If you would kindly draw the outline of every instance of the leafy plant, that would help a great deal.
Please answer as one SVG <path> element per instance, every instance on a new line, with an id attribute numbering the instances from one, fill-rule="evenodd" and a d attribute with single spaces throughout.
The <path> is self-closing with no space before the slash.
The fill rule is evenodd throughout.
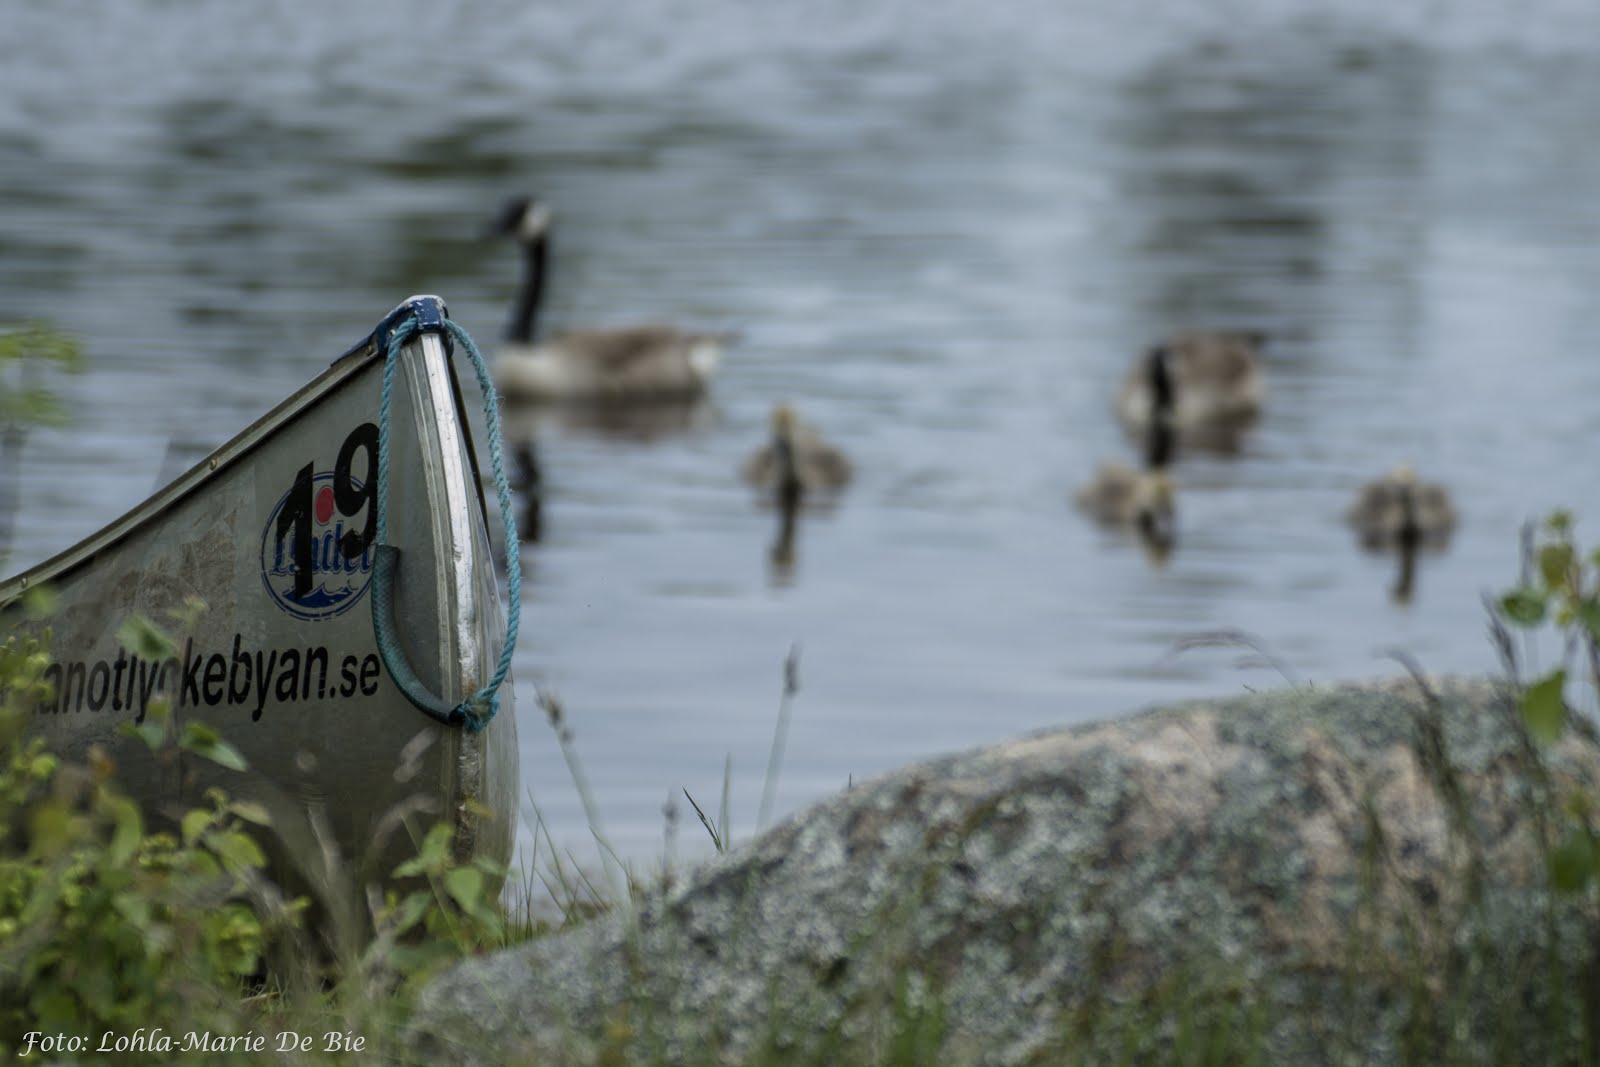
<path id="1" fill-rule="evenodd" d="M 390 889 L 377 916 L 378 934 L 366 954 L 368 974 L 379 974 L 386 968 L 407 979 L 429 975 L 439 966 L 474 953 L 501 946 L 505 939 L 505 921 L 497 899 L 505 872 L 481 856 L 465 865 L 454 860 L 454 828 L 447 822 L 439 822 L 424 834 L 416 856 L 404 862 L 393 872 L 396 879 L 422 879 L 423 884 L 406 892 Z"/>
<path id="2" fill-rule="evenodd" d="M 51 697 L 44 638 L 12 635 L 0 648 L 0 1049 L 16 1051 L 30 1032 L 131 1033 L 156 1021 L 182 1018 L 202 1025 L 237 1017 L 242 979 L 256 972 L 277 923 L 293 923 L 297 908 L 263 909 L 261 887 L 265 859 L 250 830 L 266 813 L 211 790 L 204 805 L 182 815 L 175 833 L 150 830 L 138 806 L 116 786 L 113 760 L 95 748 L 81 765 L 62 761 L 24 727 L 36 703 Z M 226 751 L 200 736 L 176 742 L 192 752 Z M 168 711 L 152 708 L 159 721 Z"/>
<path id="3" fill-rule="evenodd" d="M 1491 604 L 1493 620 L 1491 631 L 1506 671 L 1518 688 L 1522 720 L 1530 737 L 1541 746 L 1553 745 L 1571 730 L 1595 740 L 1594 722 L 1575 711 L 1569 695 L 1587 680 L 1590 703 L 1600 691 L 1600 547 L 1585 554 L 1577 543 L 1572 515 L 1558 510 L 1537 527 L 1530 526 L 1524 533 L 1522 574 L 1518 584 Z M 1567 823 L 1548 859 L 1553 884 L 1562 891 L 1579 892 L 1600 884 L 1600 839 L 1594 829 L 1594 797 L 1578 789 L 1561 799 Z M 1545 628 L 1553 628 L 1560 635 L 1562 652 L 1554 666 L 1527 676 L 1523 660 L 1532 658 L 1532 639 Z M 1519 652 L 1513 629 L 1523 633 L 1525 652 Z"/>
<path id="4" fill-rule="evenodd" d="M 453 826 L 445 822 L 417 832 L 417 854 L 392 872 L 396 882 L 372 902 L 360 954 L 329 961 L 295 936 L 309 906 L 303 898 L 289 903 L 268 879 L 267 859 L 255 836 L 271 825 L 266 809 L 210 789 L 203 804 L 182 814 L 170 829 L 152 829 L 138 805 L 117 787 L 113 759 L 96 749 L 78 766 L 56 756 L 25 725 L 37 704 L 51 700 L 47 630 L 39 636 L 13 635 L 0 646 L 0 1053 L 24 1050 L 29 1032 L 124 1036 L 140 1031 L 243 1033 L 272 1025 L 307 1033 L 360 1032 L 379 1040 L 405 1002 L 392 997 L 456 958 L 502 945 L 508 933 L 497 895 L 505 873 L 487 860 L 456 861 Z M 125 724 L 122 732 L 160 754 L 177 750 L 238 770 L 247 769 L 242 754 L 207 725 L 190 721 L 177 729 L 169 700 L 156 699 L 141 724 Z M 159 627 L 137 618 L 118 631 L 123 644 L 140 656 L 157 659 L 172 653 L 171 641 Z M 49 599 L 41 594 L 25 606 L 35 623 L 49 612 Z M 151 1048 L 151 1059 L 165 1059 L 170 1050 Z M 202 606 L 190 605 L 190 626 Z"/>

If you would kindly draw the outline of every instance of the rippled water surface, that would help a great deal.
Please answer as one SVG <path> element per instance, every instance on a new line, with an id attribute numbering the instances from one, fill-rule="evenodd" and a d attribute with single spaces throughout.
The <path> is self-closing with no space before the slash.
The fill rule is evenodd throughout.
<path id="1" fill-rule="evenodd" d="M 645 863 L 662 850 L 662 803 L 685 787 L 712 808 L 729 758 L 735 835 L 753 830 L 789 649 L 800 648 L 800 681 L 777 800 L 780 813 L 915 758 L 1176 698 L 1395 671 L 1378 653 L 1400 647 L 1434 670 L 1489 668 L 1480 596 L 1515 575 L 1518 525 L 1558 504 L 1589 512 L 1600 484 L 1590 453 L 1600 428 L 1593 319 L 1600 282 L 1600 8 L 1579 3 L 1461 4 L 1444 23 L 1427 4 L 1357 0 L 1335 18 L 1287 0 L 1045 3 L 818 5 L 653 2 L 583 5 L 276 4 L 269 13 L 144 0 L 111 7 L 61 1 L 12 12 L 0 57 L 0 322 L 44 317 L 83 339 L 91 368 L 59 385 L 74 415 L 68 428 L 31 434 L 20 459 L 9 571 L 40 560 L 131 508 L 179 464 L 225 439 L 299 386 L 409 293 L 441 293 L 458 321 L 488 344 L 504 326 L 517 268 L 514 252 L 479 235 L 506 195 L 535 190 L 557 210 L 549 320 L 578 326 L 663 319 L 740 333 L 708 402 L 679 418 L 627 429 L 510 412 L 512 425 L 539 435 L 549 481 L 543 541 L 529 547 L 517 676 L 560 693 L 609 835 L 624 856 Z M 1181 544 L 1164 567 L 1073 512 L 1069 497 L 1103 459 L 1132 456 L 1109 405 L 1132 354 L 1176 327 L 1239 324 L 1270 332 L 1268 409 L 1237 455 L 1180 458 Z M 860 477 L 832 512 L 804 516 L 793 575 L 768 568 L 774 522 L 734 477 L 777 400 L 787 400 L 853 454 Z M 1363 554 L 1339 520 L 1359 483 L 1406 459 L 1453 489 L 1463 523 L 1446 553 L 1424 559 L 1412 602 L 1392 602 L 1393 561 Z M 577 791 L 524 683 L 521 730 L 525 782 L 559 842 L 588 847 Z M 1238 649 L 1175 649 L 1219 629 L 1253 634 L 1277 667 Z M 700 850 L 699 828 L 680 828 L 680 851 Z"/>

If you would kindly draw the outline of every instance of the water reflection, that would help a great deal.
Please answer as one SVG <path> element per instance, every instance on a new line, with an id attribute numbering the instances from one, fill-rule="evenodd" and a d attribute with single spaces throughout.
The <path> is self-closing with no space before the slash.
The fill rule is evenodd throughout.
<path id="1" fill-rule="evenodd" d="M 715 422 L 715 410 L 705 396 L 647 402 L 600 403 L 580 401 L 502 404 L 501 413 L 502 442 L 511 462 L 508 476 L 514 493 L 522 503 L 518 516 L 518 533 L 525 543 L 538 543 L 544 537 L 547 482 L 542 441 L 573 435 L 645 445 L 706 428 Z"/>
<path id="2" fill-rule="evenodd" d="M 1399 563 L 1397 575 L 1391 590 L 1391 597 L 1397 604 L 1404 605 L 1411 602 L 1415 588 L 1417 553 L 1415 546 L 1405 545 L 1398 550 Z"/>
<path id="3" fill-rule="evenodd" d="M 1120 186 L 1137 229 L 1130 237 L 1141 267 L 1131 280 L 1138 321 L 1178 326 L 1264 327 L 1278 340 L 1272 362 L 1287 367 L 1303 356 L 1328 304 L 1353 282 L 1363 289 L 1362 317 L 1384 316 L 1415 326 L 1416 296 L 1404 285 L 1363 286 L 1343 262 L 1353 227 L 1370 227 L 1365 198 L 1353 205 L 1342 186 L 1352 181 L 1377 183 L 1386 217 L 1414 218 L 1423 165 L 1418 149 L 1430 99 L 1428 56 L 1401 43 L 1332 47 L 1298 38 L 1272 44 L 1200 42 L 1153 66 L 1130 86 L 1126 117 L 1118 129 L 1129 158 Z M 1400 226 L 1385 234 L 1378 254 L 1387 262 L 1402 262 L 1418 248 L 1395 246 L 1415 234 Z"/>
<path id="4" fill-rule="evenodd" d="M 798 497 L 787 495 L 778 504 L 779 521 L 777 533 L 772 542 L 768 552 L 769 580 L 774 587 L 793 585 L 796 559 L 796 540 L 800 507 Z"/>
<path id="5" fill-rule="evenodd" d="M 169 484 L 196 464 L 211 454 L 220 442 L 209 443 L 180 435 L 169 436 L 151 491 L 153 493 Z"/>
<path id="6" fill-rule="evenodd" d="M 511 444 L 512 465 L 511 486 L 513 493 L 521 497 L 522 507 L 518 514 L 518 532 L 520 539 L 526 543 L 538 543 L 543 537 L 544 476 L 533 437 L 521 437 Z"/>
<path id="7" fill-rule="evenodd" d="M 715 408 L 707 396 L 647 402 L 603 403 L 580 402 L 504 403 L 502 410 L 502 425 L 506 440 L 530 442 L 539 437 L 572 434 L 639 443 L 648 443 L 709 428 L 717 422 Z"/>
<path id="8" fill-rule="evenodd" d="M 20 426 L 15 424 L 0 425 L 0 564 L 6 564 L 14 536 L 16 515 L 20 499 L 19 479 L 22 453 L 27 437 L 26 431 Z"/>

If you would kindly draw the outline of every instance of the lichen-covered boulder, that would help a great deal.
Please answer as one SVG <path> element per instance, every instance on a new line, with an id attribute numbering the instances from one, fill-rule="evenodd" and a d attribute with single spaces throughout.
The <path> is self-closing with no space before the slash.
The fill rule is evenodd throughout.
<path id="1" fill-rule="evenodd" d="M 1600 794 L 1600 750 L 1578 730 L 1547 751 L 1530 744 L 1510 695 L 1492 683 L 1406 680 L 1278 691 L 1159 709 L 1114 722 L 1069 728 L 907 768 L 840 793 L 621 915 L 458 966 L 424 990 L 406 1042 L 423 1062 L 872 1063 L 1008 1064 L 1080 1062 L 1182 1053 L 1187 1045 L 1261 1053 L 1267 1062 L 1530 1062 L 1563 1059 L 1583 1041 L 1583 982 L 1593 980 L 1596 924 L 1584 900 L 1547 891 L 1548 850 L 1569 819 L 1564 797 Z"/>

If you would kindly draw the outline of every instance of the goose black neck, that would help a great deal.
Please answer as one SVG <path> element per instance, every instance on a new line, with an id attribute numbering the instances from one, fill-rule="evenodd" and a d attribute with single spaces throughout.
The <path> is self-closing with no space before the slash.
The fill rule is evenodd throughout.
<path id="1" fill-rule="evenodd" d="M 507 334 L 507 341 L 523 344 L 531 344 L 535 336 L 537 314 L 540 308 L 545 281 L 548 245 L 548 237 L 542 235 L 524 244 L 525 263 L 522 284 L 519 290 Z"/>
<path id="2" fill-rule="evenodd" d="M 1150 351 L 1148 358 L 1148 379 L 1151 392 L 1151 405 L 1152 417 L 1164 414 L 1170 415 L 1175 406 L 1175 390 L 1171 369 L 1171 351 L 1165 346 L 1158 346 Z"/>
<path id="3" fill-rule="evenodd" d="M 786 435 L 778 434 L 773 441 L 774 456 L 777 466 L 777 497 L 780 508 L 787 514 L 791 514 L 798 509 L 803 492 L 803 485 L 799 476 L 793 444 Z"/>
<path id="4" fill-rule="evenodd" d="M 1145 460 L 1147 470 L 1163 470 L 1171 464 L 1175 447 L 1175 437 L 1170 412 L 1158 410 L 1153 412 L 1147 431 Z"/>

